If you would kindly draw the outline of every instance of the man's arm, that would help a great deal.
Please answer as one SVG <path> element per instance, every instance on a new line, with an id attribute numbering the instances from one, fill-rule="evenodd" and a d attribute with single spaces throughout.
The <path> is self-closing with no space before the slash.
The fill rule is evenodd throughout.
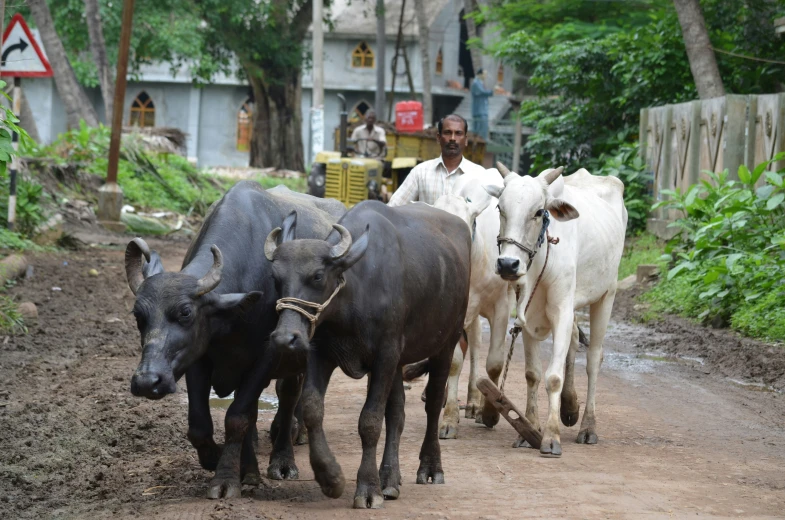
<path id="1" fill-rule="evenodd" d="M 418 164 L 409 174 L 403 183 L 393 194 L 387 205 L 391 207 L 399 206 L 419 200 L 419 185 L 418 181 L 420 168 Z"/>
<path id="2" fill-rule="evenodd" d="M 480 96 L 489 97 L 493 95 L 493 89 L 486 89 L 482 83 L 478 81 L 472 82 L 472 94 L 476 96 Z"/>

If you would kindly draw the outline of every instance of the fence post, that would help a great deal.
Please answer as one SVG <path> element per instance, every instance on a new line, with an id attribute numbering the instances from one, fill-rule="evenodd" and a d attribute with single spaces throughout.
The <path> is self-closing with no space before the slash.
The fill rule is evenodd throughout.
<path id="1" fill-rule="evenodd" d="M 672 143 L 673 105 L 666 105 L 664 108 L 662 154 L 659 180 L 656 185 L 657 191 L 655 195 L 657 202 L 663 200 L 661 193 L 663 189 L 672 189 L 672 154 L 673 148 Z M 668 214 L 666 210 L 659 209 L 657 218 L 662 219 L 668 219 Z"/>
<path id="2" fill-rule="evenodd" d="M 740 165 L 744 164 L 745 158 L 745 130 L 747 123 L 748 96 L 744 95 L 726 95 L 726 114 L 727 120 L 724 132 L 724 158 L 723 162 L 724 166 L 729 172 L 729 179 L 738 180 L 738 169 Z"/>
<path id="3" fill-rule="evenodd" d="M 700 177 L 701 125 L 702 101 L 696 100 L 691 103 L 691 107 L 692 111 L 690 125 L 690 135 L 688 147 L 688 155 L 686 163 L 686 178 L 690 186 L 697 183 Z"/>
<path id="4" fill-rule="evenodd" d="M 748 108 L 746 123 L 746 127 L 744 164 L 752 171 L 755 166 L 755 158 L 757 142 L 757 129 L 758 95 L 749 95 Z"/>
<path id="5" fill-rule="evenodd" d="M 639 156 L 651 170 L 651 166 L 647 160 L 648 142 L 648 122 L 649 110 L 648 108 L 640 109 L 639 141 Z"/>
<path id="6" fill-rule="evenodd" d="M 785 94 L 778 94 L 778 100 L 777 104 L 778 110 L 776 116 L 776 121 L 777 137 L 773 151 L 774 155 L 781 152 L 785 152 Z M 785 160 L 781 160 L 773 163 L 771 168 L 774 172 L 785 168 Z"/>

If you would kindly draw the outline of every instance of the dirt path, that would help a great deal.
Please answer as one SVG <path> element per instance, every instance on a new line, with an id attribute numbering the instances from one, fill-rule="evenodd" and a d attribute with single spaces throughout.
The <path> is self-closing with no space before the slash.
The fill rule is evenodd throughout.
<path id="1" fill-rule="evenodd" d="M 542 459 L 536 451 L 510 448 L 516 434 L 506 422 L 491 430 L 465 419 L 460 423 L 458 440 L 441 442 L 446 486 L 420 486 L 413 483 L 426 419 L 420 397 L 424 382 L 415 382 L 407 394 L 407 421 L 401 444 L 401 466 L 404 482 L 400 499 L 375 512 L 351 511 L 353 484 L 361 453 L 356 423 L 364 400 L 365 381 L 353 381 L 336 372 L 327 395 L 326 432 L 349 483 L 340 500 L 324 499 L 312 477 L 305 445 L 295 449 L 301 480 L 294 482 L 265 481 L 258 489 L 247 488 L 241 500 L 212 502 L 202 498 L 211 473 L 201 470 L 186 439 L 186 397 L 182 392 L 156 403 L 133 398 L 128 391 L 130 376 L 137 363 L 138 334 L 129 315 L 133 298 L 125 283 L 120 250 L 37 257 L 35 276 L 12 292 L 39 305 L 40 323 L 25 336 L 0 341 L 0 518 L 433 518 L 624 518 L 739 517 L 782 518 L 785 507 L 785 396 L 738 386 L 698 362 L 676 361 L 634 345 L 653 345 L 660 332 L 616 322 L 610 329 L 597 397 L 599 445 L 591 446 L 573 444 L 579 426 L 561 429 L 564 454 L 561 459 Z M 506 391 L 521 407 L 525 402 L 523 356 L 518 344 Z M 185 249 L 184 244 L 163 245 L 166 268 L 176 269 Z M 585 354 L 579 353 L 576 380 L 580 401 L 585 401 Z M 260 435 L 259 458 L 263 467 L 271 449 L 266 434 Z M 260 414 L 260 431 L 269 430 L 272 412 Z M 222 435 L 222 413 L 215 411 L 216 433 Z M 541 414 L 546 410 L 545 392 L 541 386 Z M 89 268 L 99 269 L 100 277 L 89 277 Z M 543 346 L 543 360 L 547 362 L 550 346 Z M 460 381 L 465 385 L 468 363 Z"/>

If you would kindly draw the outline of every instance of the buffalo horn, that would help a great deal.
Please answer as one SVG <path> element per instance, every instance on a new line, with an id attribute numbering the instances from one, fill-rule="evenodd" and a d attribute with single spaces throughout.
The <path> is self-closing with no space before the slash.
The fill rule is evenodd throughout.
<path id="1" fill-rule="evenodd" d="M 561 166 L 551 170 L 543 175 L 545 181 L 547 185 L 551 185 L 562 173 L 565 167 Z"/>
<path id="2" fill-rule="evenodd" d="M 340 234 L 341 238 L 340 242 L 331 248 L 330 252 L 333 259 L 337 259 L 343 257 L 349 250 L 352 244 L 352 236 L 346 228 L 338 224 L 334 224 L 333 226 Z"/>
<path id="3" fill-rule="evenodd" d="M 275 251 L 277 247 L 277 241 L 282 231 L 281 227 L 277 227 L 269 233 L 266 239 L 264 250 L 266 258 L 270 261 L 273 261 L 273 256 Z"/>
<path id="4" fill-rule="evenodd" d="M 211 251 L 213 255 L 213 264 L 208 271 L 197 283 L 197 296 L 203 295 L 215 289 L 220 283 L 223 264 L 222 254 L 220 250 L 216 245 L 211 245 Z"/>
<path id="5" fill-rule="evenodd" d="M 125 266 L 128 284 L 133 293 L 136 294 L 139 287 L 144 280 L 142 268 L 142 254 L 149 263 L 150 259 L 150 248 L 142 238 L 137 237 L 128 243 L 125 254 Z"/>
<path id="6" fill-rule="evenodd" d="M 496 166 L 497 164 L 497 168 L 502 176 L 504 178 L 505 178 L 512 173 L 511 172 L 505 165 L 498 161 L 497 160 Z"/>

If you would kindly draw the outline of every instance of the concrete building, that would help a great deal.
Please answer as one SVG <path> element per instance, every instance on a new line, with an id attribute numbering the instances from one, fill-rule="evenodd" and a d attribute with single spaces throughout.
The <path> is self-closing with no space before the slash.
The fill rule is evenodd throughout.
<path id="1" fill-rule="evenodd" d="M 229 76 L 217 76 L 208 86 L 196 87 L 187 68 L 173 71 L 166 63 L 144 66 L 136 76 L 129 76 L 123 113 L 124 124 L 176 127 L 188 134 L 186 154 L 200 166 L 247 166 L 253 104 L 250 88 L 245 81 Z M 374 1 L 334 0 L 331 9 L 333 24 L 332 30 L 325 25 L 324 53 L 325 89 L 325 149 L 334 148 L 333 128 L 338 125 L 340 106 L 337 94 L 342 93 L 346 97 L 351 119 L 361 117 L 365 110 L 374 105 L 377 61 L 375 5 Z M 470 113 L 471 96 L 463 89 L 474 75 L 468 50 L 465 45 L 466 31 L 462 16 L 463 0 L 429 0 L 426 4 L 435 120 L 453 111 L 465 114 Z M 410 0 L 406 6 L 403 18 L 402 43 L 395 74 L 394 102 L 422 97 L 422 69 L 414 7 Z M 23 89 L 30 105 L 41 142 L 49 143 L 67 128 L 65 112 L 52 79 L 33 78 L 23 80 Z M 385 76 L 388 95 L 392 91 L 394 62 L 402 0 L 386 0 L 386 27 Z M 303 141 L 306 161 L 309 161 L 312 75 L 310 70 L 304 70 L 302 80 Z M 512 70 L 484 55 L 482 67 L 489 72 L 488 87 L 499 82 L 508 92 L 512 86 Z M 504 116 L 510 110 L 506 98 L 496 97 L 491 102 L 491 121 Z M 86 89 L 101 120 L 105 119 L 100 89 Z M 403 57 L 404 50 L 408 58 L 414 93 L 410 89 Z M 380 120 L 391 120 L 387 113 L 379 114 Z M 310 41 L 306 41 L 306 48 L 311 49 Z"/>

